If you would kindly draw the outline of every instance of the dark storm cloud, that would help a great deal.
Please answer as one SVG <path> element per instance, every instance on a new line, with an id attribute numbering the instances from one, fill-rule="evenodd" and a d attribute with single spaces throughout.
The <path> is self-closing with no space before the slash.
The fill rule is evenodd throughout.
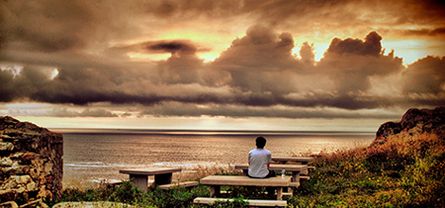
<path id="1" fill-rule="evenodd" d="M 3 21 L 0 27 L 0 34 L 7 42 L 21 41 L 26 42 L 36 49 L 50 52 L 81 47 L 85 44 L 85 39 L 83 35 L 91 28 L 93 19 L 93 12 L 89 10 L 88 5 L 78 1 L 72 1 L 66 2 L 45 0 L 40 2 L 18 1 L 2 1 L 0 8 L 1 18 Z"/>
<path id="2" fill-rule="evenodd" d="M 46 108 L 48 109 L 43 108 L 17 109 L 11 109 L 7 110 L 7 114 L 9 115 L 16 116 L 41 116 L 62 117 L 117 117 L 118 115 L 109 111 L 105 109 L 99 108 L 91 108 L 89 107 L 83 110 L 77 110 L 69 109 L 65 107 L 61 106 L 60 106 L 56 108 Z"/>
<path id="3" fill-rule="evenodd" d="M 393 56 L 393 52 L 387 55 L 383 55 L 381 43 L 382 37 L 375 32 L 371 32 L 366 36 L 365 40 L 347 38 L 343 40 L 336 38 L 333 39 L 327 51 L 324 56 L 317 65 L 317 68 L 330 76 L 336 85 L 335 87 L 340 94 L 358 95 L 367 92 L 371 86 L 370 78 L 374 76 L 384 76 L 399 72 L 403 69 L 402 60 L 399 58 Z"/>
<path id="4" fill-rule="evenodd" d="M 195 53 L 197 49 L 195 46 L 188 42 L 184 41 L 161 41 L 163 42 L 148 44 L 146 45 L 146 49 L 150 51 L 168 52 L 171 53 Z"/>
<path id="5" fill-rule="evenodd" d="M 194 18 L 197 16 L 217 17 L 221 17 L 229 15 L 235 15 L 246 12 L 242 9 L 244 2 L 237 0 L 215 1 L 210 1 L 192 0 L 188 1 L 174 0 L 169 0 L 167 1 L 147 1 L 142 3 L 141 6 L 146 13 L 153 14 L 162 18 L 173 18 L 175 17 L 183 19 L 186 18 Z"/>
<path id="6" fill-rule="evenodd" d="M 0 70 L 0 101 L 3 102 L 8 102 L 13 100 L 18 97 L 17 92 L 15 89 L 15 84 L 13 79 L 13 75 L 11 72 L 7 71 Z"/>
<path id="7" fill-rule="evenodd" d="M 443 11 L 445 8 L 443 1 L 439 0 L 428 0 L 419 2 L 414 0 L 389 0 L 384 2 L 377 0 L 360 1 L 350 0 L 320 0 L 314 1 L 310 0 L 288 1 L 248 0 L 203 1 L 201 0 L 191 0 L 187 1 L 177 0 L 170 0 L 166 1 L 147 1 L 138 3 L 138 6 L 142 7 L 145 12 L 154 14 L 164 18 L 178 17 L 182 18 L 187 17 L 201 16 L 213 17 L 242 14 L 256 14 L 260 16 L 262 20 L 266 20 L 272 22 L 277 23 L 297 17 L 310 17 L 314 19 L 323 16 L 328 18 L 333 17 L 337 19 L 353 21 L 362 17 L 358 14 L 362 11 L 370 11 L 379 17 L 380 13 L 390 13 L 396 17 L 402 16 L 396 21 L 409 21 L 421 17 L 424 19 L 432 21 L 434 20 L 439 21 L 438 17 L 444 17 Z"/>
<path id="8" fill-rule="evenodd" d="M 134 4 L 128 4 L 124 2 L 111 0 L 106 3 L 102 2 L 93 2 L 81 0 L 63 1 L 54 0 L 26 1 L 21 0 L 13 1 L 3 0 L 0 4 L 0 31 L 1 47 L 18 48 L 46 52 L 53 52 L 78 50 L 102 43 L 106 44 L 106 41 L 116 37 L 126 37 L 138 32 L 139 28 L 133 23 L 133 19 L 141 16 L 141 10 Z"/>
<path id="9" fill-rule="evenodd" d="M 383 29 L 401 25 L 423 25 L 430 28 L 444 27 L 445 9 L 445 5 L 442 0 L 429 0 L 425 1 L 407 0 L 390 0 L 386 1 L 374 0 L 363 1 L 347 0 L 324 0 L 312 1 L 308 0 L 296 1 L 250 1 L 248 0 L 243 2 L 242 10 L 258 15 L 259 20 L 274 27 L 280 27 L 280 26 L 297 28 L 298 31 L 304 31 L 313 30 L 313 28 L 328 32 L 342 32 L 346 28 L 353 28 L 362 25 L 371 24 L 370 28 Z"/>
<path id="10" fill-rule="evenodd" d="M 205 78 L 202 74 L 206 73 L 203 63 L 196 55 L 187 53 L 172 53 L 172 56 L 168 60 L 160 62 L 158 65 L 160 79 L 162 83 L 171 84 L 191 84 L 195 83 L 199 84 L 203 84 Z"/>
<path id="11" fill-rule="evenodd" d="M 262 26 L 254 26 L 249 29 L 244 37 L 234 40 L 231 46 L 214 62 L 204 63 L 193 53 L 180 53 L 172 55 L 169 59 L 150 65 L 120 65 L 86 61 L 82 64 L 71 64 L 65 60 L 54 61 L 59 65 L 55 76 L 51 76 L 55 69 L 42 66 L 26 65 L 18 74 L 4 66 L 0 72 L 1 86 L 0 100 L 5 101 L 24 100 L 29 99 L 42 102 L 84 105 L 101 102 L 125 105 L 131 103 L 153 106 L 161 105 L 166 102 L 174 102 L 192 105 L 213 105 L 225 110 L 224 105 L 231 106 L 230 110 L 209 112 L 205 115 L 220 115 L 235 116 L 233 112 L 239 112 L 250 107 L 267 108 L 274 109 L 278 106 L 293 107 L 331 107 L 341 109 L 375 109 L 396 106 L 407 106 L 420 103 L 425 105 L 444 103 L 438 99 L 425 99 L 421 96 L 406 98 L 402 98 L 392 95 L 378 95 L 372 91 L 373 84 L 372 80 L 383 80 L 387 75 L 396 76 L 404 68 L 400 59 L 391 54 L 383 55 L 380 35 L 374 32 L 369 33 L 364 39 L 334 39 L 322 60 L 315 63 L 312 46 L 306 43 L 300 51 L 301 60 L 292 55 L 294 44 L 292 36 L 287 33 L 276 33 Z M 438 73 L 444 60 L 440 59 L 432 64 L 413 64 L 408 67 L 406 77 L 415 77 L 409 73 L 418 73 L 419 68 L 426 68 L 425 74 Z M 165 46 L 164 42 L 155 41 L 150 45 L 161 50 L 183 50 L 184 44 Z M 285 117 L 286 111 L 274 114 L 269 114 L 262 111 L 249 109 L 247 116 L 252 116 L 256 113 L 260 116 L 272 116 Z M 435 87 L 441 87 L 444 82 L 440 81 L 416 93 L 435 93 Z M 416 85 L 426 85 L 428 77 Z M 289 113 L 291 117 L 299 116 L 299 113 Z M 43 63 L 44 58 L 31 63 Z M 239 106 L 239 110 L 235 110 L 235 106 Z M 386 83 L 391 86 L 396 84 Z M 434 62 L 430 60 L 424 62 Z"/>
<path id="12" fill-rule="evenodd" d="M 354 39 L 350 38 L 343 40 L 336 38 L 333 39 L 327 51 L 328 55 L 330 54 L 328 53 L 344 54 L 367 55 L 371 55 L 376 56 L 380 55 L 382 48 L 380 41 L 382 40 L 382 37 L 375 32 L 371 32 L 366 36 L 365 41 L 358 39 Z"/>
<path id="13" fill-rule="evenodd" d="M 280 94 L 287 93 L 296 90 L 294 83 L 295 70 L 298 70 L 299 65 L 297 61 L 293 56 L 291 51 L 294 46 L 294 42 L 292 36 L 288 33 L 277 34 L 266 27 L 257 25 L 249 28 L 245 36 L 239 39 L 234 40 L 229 48 L 225 51 L 212 63 L 212 67 L 218 70 L 227 71 L 230 75 L 229 85 L 238 88 L 243 91 L 251 91 L 255 93 L 262 92 L 276 93 Z"/>
<path id="14" fill-rule="evenodd" d="M 408 1 L 399 1 L 401 2 L 393 1 L 403 6 L 403 7 L 399 9 L 406 10 L 410 10 L 413 12 L 410 14 L 401 14 L 400 21 L 411 22 L 417 22 L 427 24 L 435 24 L 444 26 L 443 20 L 445 17 L 445 13 L 443 12 L 445 9 L 445 2 L 441 0 L 428 0 L 420 2 L 413 0 Z M 400 12 L 398 11 L 392 11 L 395 12 Z"/>
<path id="15" fill-rule="evenodd" d="M 10 47 L 49 52 L 77 50 L 99 45 L 107 45 L 107 40 L 113 40 L 125 37 L 133 37 L 137 34 L 141 34 L 142 28 L 150 28 L 152 32 L 173 27 L 179 27 L 182 23 L 199 19 L 220 20 L 229 17 L 247 17 L 256 23 L 261 23 L 271 28 L 291 28 L 295 31 L 343 32 L 345 27 L 370 24 L 370 28 L 381 30 L 394 26 L 424 25 L 425 31 L 418 32 L 434 35 L 443 34 L 444 22 L 443 24 L 445 6 L 442 1 L 416 1 L 412 0 L 398 1 L 394 0 L 381 2 L 377 0 L 365 1 L 342 0 L 296 1 L 241 0 L 209 1 L 194 0 L 188 1 L 179 0 L 161 1 L 133 1 L 129 2 L 113 0 L 102 2 L 93 2 L 81 0 L 73 0 L 68 2 L 53 0 L 43 0 L 36 2 L 18 0 L 14 1 L 1 1 L 0 8 L 0 48 Z M 183 45 L 168 44 L 160 48 L 170 51 Z M 377 19 L 374 27 L 371 23 L 373 19 Z M 399 30 L 401 35 L 405 33 Z"/>
<path id="16" fill-rule="evenodd" d="M 193 54 L 198 51 L 200 52 L 204 51 L 208 51 L 210 49 L 200 47 L 192 42 L 187 40 L 160 40 L 158 41 L 149 41 L 128 45 L 117 46 L 110 49 L 110 51 L 129 52 L 152 53 L 161 53 L 182 54 Z"/>
<path id="17" fill-rule="evenodd" d="M 161 117 L 164 116 L 183 116 L 187 117 L 206 116 L 225 116 L 237 118 L 250 117 L 265 117 L 288 118 L 366 118 L 389 119 L 393 119 L 398 117 L 397 113 L 392 114 L 387 112 L 381 113 L 361 111 L 353 111 L 341 110 L 333 108 L 329 109 L 317 108 L 288 108 L 281 106 L 274 108 L 274 110 L 270 110 L 270 107 L 254 107 L 234 105 L 219 105 L 217 104 L 201 107 L 194 105 L 172 102 L 156 105 L 147 108 L 139 113 L 142 115 L 152 115 Z"/>
<path id="18" fill-rule="evenodd" d="M 403 82 L 403 92 L 409 94 L 418 94 L 416 95 L 426 94 L 441 95 L 442 98 L 445 98 L 445 57 L 435 57 L 429 56 L 415 62 L 409 66 L 404 72 L 402 76 Z"/>
<path id="19" fill-rule="evenodd" d="M 47 84 L 49 80 L 49 76 L 42 72 L 44 69 L 34 66 L 29 66 L 21 70 L 17 70 L 14 68 L 0 67 L 0 101 L 7 102 L 13 101 L 19 98 L 25 98 L 34 92 L 38 92 L 39 88 Z"/>
<path id="20" fill-rule="evenodd" d="M 92 109 L 88 108 L 79 112 L 80 111 L 69 110 L 65 108 L 56 108 L 58 109 L 53 109 L 53 110 L 46 114 L 46 116 L 65 117 L 117 117 L 118 115 L 107 110 L 103 109 Z"/>
<path id="21" fill-rule="evenodd" d="M 445 36 L 445 27 L 438 27 L 440 28 L 430 29 L 424 29 L 410 30 L 406 30 L 400 32 L 406 35 L 417 36 Z"/>

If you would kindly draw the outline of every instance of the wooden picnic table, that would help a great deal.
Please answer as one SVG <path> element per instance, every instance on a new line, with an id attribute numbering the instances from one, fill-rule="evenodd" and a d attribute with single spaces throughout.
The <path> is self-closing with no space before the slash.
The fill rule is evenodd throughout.
<path id="1" fill-rule="evenodd" d="M 210 187 L 210 197 L 217 197 L 220 193 L 220 186 L 247 186 L 268 187 L 277 188 L 277 200 L 281 200 L 283 195 L 283 188 L 289 186 L 291 182 L 291 176 L 279 176 L 268 178 L 262 179 L 252 178 L 245 176 L 239 176 L 217 175 L 213 175 L 202 178 L 200 181 L 201 184 L 206 185 Z"/>
<path id="2" fill-rule="evenodd" d="M 307 165 L 291 164 L 270 164 L 269 169 L 270 170 L 279 170 L 277 171 L 285 170 L 286 172 L 288 171 L 292 173 L 291 181 L 294 182 L 299 182 L 299 178 L 300 174 L 302 171 L 306 171 L 308 167 Z M 244 169 L 242 170 L 248 169 L 249 165 L 247 164 L 236 164 L 235 167 L 235 169 Z"/>
<path id="3" fill-rule="evenodd" d="M 154 181 L 153 185 L 156 186 L 166 184 L 170 184 L 172 181 L 172 174 L 175 172 L 179 172 L 183 169 L 179 168 L 174 168 L 156 167 L 152 167 L 154 168 L 136 169 L 129 169 L 119 170 L 119 173 L 126 174 L 128 174 L 131 182 L 138 188 L 141 190 L 146 191 L 148 188 L 148 176 L 154 176 Z"/>
<path id="4" fill-rule="evenodd" d="M 272 161 L 275 162 L 282 164 L 291 163 L 307 164 L 315 159 L 312 157 L 272 157 Z"/>

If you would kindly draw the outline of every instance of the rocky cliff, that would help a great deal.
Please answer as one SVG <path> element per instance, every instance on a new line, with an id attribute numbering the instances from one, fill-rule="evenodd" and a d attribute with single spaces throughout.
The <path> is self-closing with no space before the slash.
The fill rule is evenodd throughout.
<path id="1" fill-rule="evenodd" d="M 62 157 L 63 153 L 63 138 L 61 134 L 55 133 L 27 122 L 20 122 L 13 118 L 7 116 L 5 117 L 0 117 L 0 191 L 0 203 L 8 201 L 14 201 L 19 205 L 42 199 L 54 199 L 61 196 L 62 185 L 63 163 Z"/>
<path id="2" fill-rule="evenodd" d="M 432 133 L 437 135 L 441 139 L 445 139 L 445 107 L 438 107 L 432 110 L 428 109 L 410 109 L 404 114 L 399 122 L 387 122 L 381 125 L 376 134 L 376 138 L 371 146 L 382 144 L 384 143 L 394 135 L 402 133 L 412 135 L 422 133 Z"/>

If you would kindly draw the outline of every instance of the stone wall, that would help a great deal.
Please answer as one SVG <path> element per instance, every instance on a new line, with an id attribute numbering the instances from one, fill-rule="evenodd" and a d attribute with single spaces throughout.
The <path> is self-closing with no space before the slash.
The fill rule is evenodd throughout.
<path id="1" fill-rule="evenodd" d="M 63 165 L 62 154 L 63 156 L 63 138 L 61 134 L 51 132 L 48 130 L 27 122 L 20 122 L 13 118 L 7 116 L 0 118 L 0 203 L 8 201 L 15 201 L 19 205 L 42 199 L 55 199 L 61 196 L 62 185 Z"/>

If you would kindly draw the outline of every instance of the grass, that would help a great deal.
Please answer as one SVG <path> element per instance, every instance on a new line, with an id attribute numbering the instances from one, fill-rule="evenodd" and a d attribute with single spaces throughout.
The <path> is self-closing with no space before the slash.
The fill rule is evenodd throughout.
<path id="1" fill-rule="evenodd" d="M 323 155 L 313 164 L 318 168 L 311 175 L 311 179 L 302 185 L 294 197 L 288 199 L 292 207 L 444 207 L 445 181 L 445 141 L 432 134 L 426 134 L 411 135 L 407 133 L 393 137 L 388 143 L 367 148 L 362 148 Z"/>
<path id="2" fill-rule="evenodd" d="M 385 144 L 364 148 L 357 148 L 350 150 L 343 150 L 332 153 L 324 153 L 314 162 L 315 170 L 310 173 L 311 179 L 302 183 L 294 196 L 287 198 L 289 207 L 445 207 L 445 140 L 434 134 L 425 133 L 417 134 L 410 132 L 404 132 L 394 137 Z M 82 190 L 72 188 L 64 190 L 63 197 L 60 201 L 110 201 L 126 203 L 140 207 L 208 207 L 193 205 L 192 200 L 197 196 L 205 197 L 209 195 L 208 189 L 202 185 L 191 189 L 178 189 L 166 191 L 162 190 L 154 190 L 146 192 L 140 192 L 129 183 L 123 183 L 122 185 L 112 188 L 103 186 L 92 189 Z M 253 198 L 264 197 L 258 192 L 241 188 L 233 188 L 231 197 L 238 199 L 234 203 L 226 202 L 221 202 L 211 207 L 245 207 L 244 198 Z M 235 170 L 203 167 L 199 169 L 196 175 L 197 179 L 211 174 L 236 174 Z M 57 202 L 49 202 L 53 204 Z"/>

